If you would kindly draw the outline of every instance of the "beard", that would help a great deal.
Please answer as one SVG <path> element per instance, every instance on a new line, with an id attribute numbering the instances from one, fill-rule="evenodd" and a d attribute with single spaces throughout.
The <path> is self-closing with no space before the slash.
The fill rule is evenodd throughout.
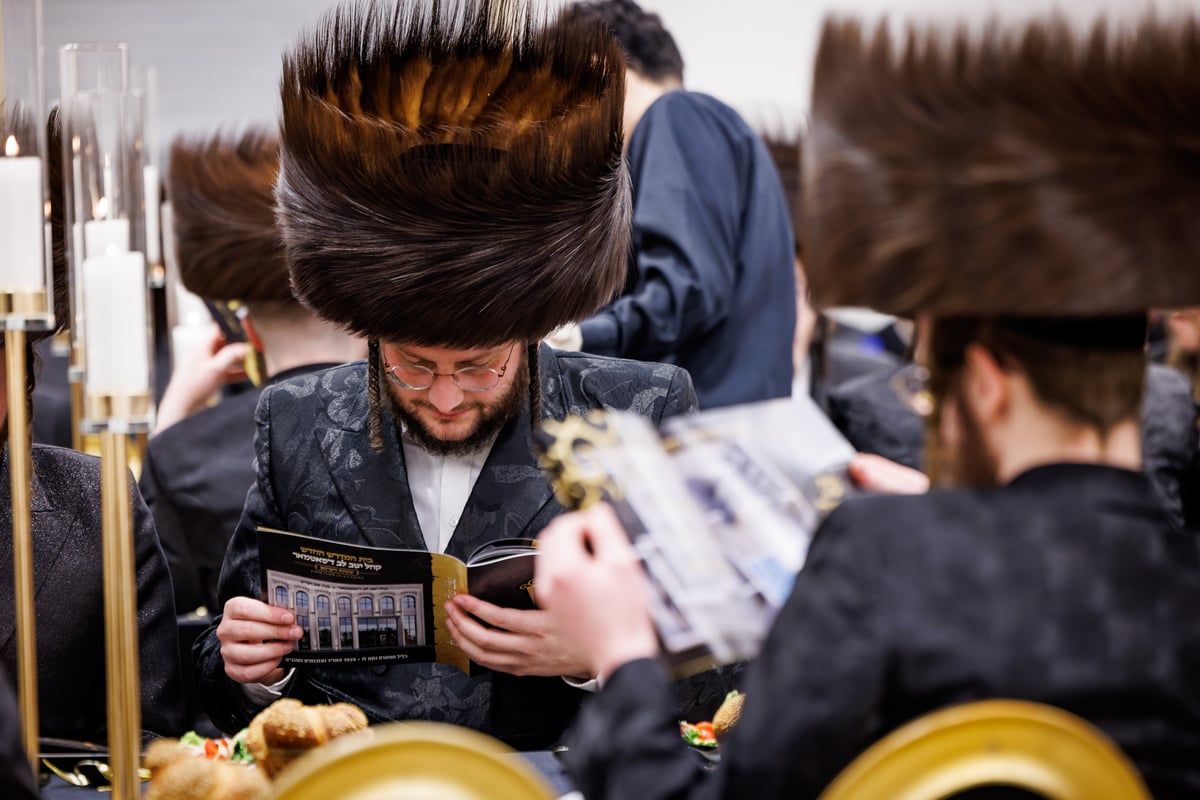
<path id="1" fill-rule="evenodd" d="M 991 488 L 999 485 L 997 463 L 990 450 L 978 419 L 970 408 L 956 394 L 948 399 L 949 410 L 955 415 L 955 434 L 950 442 L 942 433 L 940 424 L 935 424 L 930 432 L 931 446 L 927 452 L 926 463 L 936 465 L 931 475 L 937 485 L 976 488 Z"/>
<path id="2" fill-rule="evenodd" d="M 445 456 L 467 456 L 475 454 L 488 445 L 504 426 L 519 414 L 526 400 L 529 390 L 529 373 L 526 361 L 522 359 L 513 380 L 501 395 L 493 397 L 491 392 L 481 393 L 464 393 L 464 401 L 456 410 L 478 409 L 480 413 L 473 429 L 465 436 L 455 439 L 447 439 L 437 436 L 421 419 L 413 409 L 433 407 L 425 400 L 405 401 L 398 398 L 391 390 L 386 393 L 394 417 L 423 449 L 436 455 Z M 487 400 L 471 401 L 472 396 L 483 395 Z"/>

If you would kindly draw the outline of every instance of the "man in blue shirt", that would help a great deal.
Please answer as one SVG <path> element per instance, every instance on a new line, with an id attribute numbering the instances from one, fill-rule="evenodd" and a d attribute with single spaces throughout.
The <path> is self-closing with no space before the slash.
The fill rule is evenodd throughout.
<path id="1" fill-rule="evenodd" d="M 780 179 L 765 145 L 734 110 L 710 96 L 684 90 L 682 56 L 658 16 L 645 11 L 631 0 L 605 0 L 575 5 L 571 12 L 588 20 L 600 19 L 614 31 L 627 59 L 624 125 L 633 192 L 633 251 L 624 292 L 615 302 L 551 342 L 590 353 L 677 364 L 691 373 L 701 408 L 706 408 L 790 396 L 792 376 L 791 346 L 795 323 L 792 226 Z"/>

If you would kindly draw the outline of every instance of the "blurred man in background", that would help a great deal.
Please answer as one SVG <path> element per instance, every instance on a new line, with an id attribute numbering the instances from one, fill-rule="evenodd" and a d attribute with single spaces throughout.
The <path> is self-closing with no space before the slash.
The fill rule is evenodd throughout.
<path id="1" fill-rule="evenodd" d="M 550 339 L 553 345 L 592 353 L 676 364 L 691 373 L 701 409 L 790 396 L 793 371 L 791 348 L 796 321 L 792 230 L 779 176 L 763 143 L 734 110 L 711 97 L 684 89 L 682 56 L 660 18 L 629 0 L 603 0 L 570 6 L 568 14 L 606 24 L 619 40 L 627 60 L 624 132 L 634 193 L 633 250 L 623 294 L 599 313 Z"/>

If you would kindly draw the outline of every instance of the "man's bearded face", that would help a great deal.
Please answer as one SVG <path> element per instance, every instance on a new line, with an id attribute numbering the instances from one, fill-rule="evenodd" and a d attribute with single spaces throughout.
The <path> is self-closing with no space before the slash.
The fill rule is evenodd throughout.
<path id="1" fill-rule="evenodd" d="M 387 365 L 416 364 L 439 374 L 428 389 L 405 389 L 389 378 L 388 383 L 393 413 L 417 442 L 428 451 L 441 455 L 467 455 L 477 452 L 491 440 L 503 426 L 519 413 L 529 391 L 529 374 L 523 345 L 516 342 L 497 348 L 460 350 L 381 343 L 381 350 Z M 463 391 L 450 376 L 463 367 L 486 367 L 504 373 L 494 388 L 480 392 Z"/>

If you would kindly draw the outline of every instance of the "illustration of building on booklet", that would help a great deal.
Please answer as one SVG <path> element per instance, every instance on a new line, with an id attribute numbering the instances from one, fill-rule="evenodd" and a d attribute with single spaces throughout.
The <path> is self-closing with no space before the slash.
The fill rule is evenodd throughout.
<path id="1" fill-rule="evenodd" d="M 532 596 L 534 542 L 527 540 L 500 540 L 483 546 L 464 562 L 452 556 L 420 550 L 380 548 L 349 544 L 266 528 L 257 529 L 265 602 L 291 610 L 305 635 L 282 661 L 286 665 L 310 663 L 331 664 L 437 662 L 458 667 L 469 674 L 476 668 L 448 633 L 444 604 L 458 592 L 468 592 L 497 605 L 514 608 L 535 608 Z"/>

